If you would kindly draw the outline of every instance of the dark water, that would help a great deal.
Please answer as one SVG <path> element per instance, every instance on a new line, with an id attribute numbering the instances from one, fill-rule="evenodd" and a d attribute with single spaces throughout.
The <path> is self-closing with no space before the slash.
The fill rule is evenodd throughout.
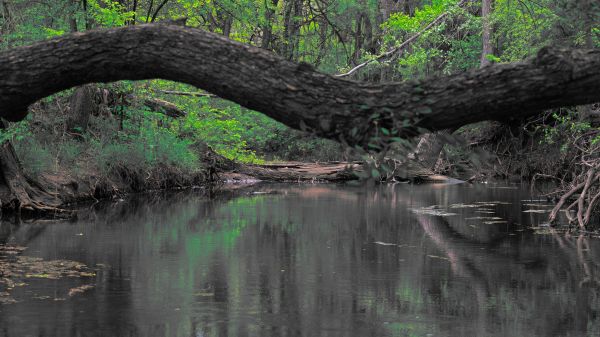
<path id="1" fill-rule="evenodd" d="M 241 192 L 208 200 L 191 192 L 168 196 L 127 200 L 118 204 L 96 205 L 77 222 L 41 225 L 2 226 L 2 240 L 27 246 L 26 255 L 79 261 L 97 269 L 97 276 L 84 280 L 29 279 L 27 285 L 11 291 L 18 303 L 0 305 L 0 336 L 415 336 L 600 336 L 598 274 L 599 239 L 535 233 L 527 228 L 542 222 L 546 214 L 522 212 L 531 209 L 545 209 L 543 205 L 527 206 L 531 197 L 527 190 L 480 185 L 347 187 L 327 185 L 268 185 L 254 189 L 260 193 Z M 84 283 L 93 284 L 95 288 L 74 296 L 67 296 L 68 289 Z M 437 209 L 421 209 L 433 205 L 454 215 L 436 216 Z M 468 206 L 477 201 L 480 207 Z"/>

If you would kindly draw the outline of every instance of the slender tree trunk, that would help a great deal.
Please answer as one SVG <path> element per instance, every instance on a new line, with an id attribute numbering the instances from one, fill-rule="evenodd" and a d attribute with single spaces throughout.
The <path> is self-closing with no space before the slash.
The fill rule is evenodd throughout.
<path id="1" fill-rule="evenodd" d="M 281 56 L 287 58 L 290 40 L 291 29 L 292 13 L 293 7 L 291 2 L 295 0 L 284 0 L 284 11 L 283 28 L 284 28 L 283 35 L 283 40 L 281 45 L 281 49 L 279 53 Z"/>
<path id="2" fill-rule="evenodd" d="M 156 19 L 160 11 L 163 7 L 169 1 L 167 0 L 163 0 L 156 9 L 153 14 L 150 22 L 155 22 Z"/>
<path id="3" fill-rule="evenodd" d="M 76 17 L 76 15 L 78 11 L 77 6 L 78 0 L 72 0 L 72 10 L 70 14 L 69 21 L 70 32 L 73 33 L 78 31 L 78 25 Z"/>
<path id="4" fill-rule="evenodd" d="M 302 0 L 286 0 L 284 8 L 284 40 L 282 44 L 281 56 L 282 56 L 289 60 L 293 60 L 295 59 L 294 55 L 296 54 L 299 41 L 299 33 L 301 24 L 302 6 Z"/>
<path id="5" fill-rule="evenodd" d="M 147 14 L 146 13 L 146 18 L 145 22 L 148 23 L 151 17 L 151 15 L 154 3 L 154 0 L 150 0 L 148 7 Z"/>
<path id="6" fill-rule="evenodd" d="M 322 15 L 319 21 L 319 42 L 318 53 L 315 62 L 315 67 L 318 67 L 321 63 L 326 55 L 327 51 L 328 43 L 328 21 L 326 17 L 325 18 L 326 13 L 322 13 Z M 327 8 L 327 4 L 326 0 L 324 0 L 324 7 Z"/>
<path id="7" fill-rule="evenodd" d="M 490 20 L 492 9 L 492 0 L 482 0 L 482 9 L 481 13 L 483 25 L 482 30 L 482 51 L 480 61 L 481 68 L 487 66 L 491 64 L 490 60 L 488 59 L 488 55 L 493 55 L 493 50 L 491 42 L 492 28 Z"/>
<path id="8" fill-rule="evenodd" d="M 360 60 L 361 54 L 362 45 L 363 41 L 362 28 L 364 13 L 360 10 L 356 17 L 355 28 L 355 42 L 354 51 L 351 64 L 352 63 L 356 63 Z"/>
<path id="9" fill-rule="evenodd" d="M 414 15 L 415 9 L 415 5 L 416 5 L 413 1 L 415 0 L 404 0 L 404 13 L 411 16 Z"/>
<path id="10" fill-rule="evenodd" d="M 377 53 L 376 47 L 374 42 L 373 33 L 373 28 L 370 17 L 369 16 L 369 11 L 367 10 L 366 9 L 364 19 L 363 17 L 364 26 L 363 31 L 364 29 L 364 48 L 373 54 Z"/>
<path id="11" fill-rule="evenodd" d="M 1 4 L 2 6 L 2 13 L 4 21 L 4 25 L 0 28 L 0 34 L 8 34 L 8 33 L 12 32 L 13 28 L 14 25 L 12 16 L 8 1 L 4 0 L 2 0 Z"/>
<path id="12" fill-rule="evenodd" d="M 91 24 L 88 11 L 88 4 L 87 0 L 82 0 L 82 6 L 84 14 L 85 28 L 86 30 L 90 30 L 91 28 Z"/>
<path id="13" fill-rule="evenodd" d="M 231 31 L 233 23 L 233 19 L 230 15 L 226 14 L 228 15 L 224 15 L 222 21 L 222 33 L 225 37 L 229 38 L 231 34 Z"/>
<path id="14" fill-rule="evenodd" d="M 132 12 L 133 12 L 131 23 L 131 25 L 135 25 L 136 23 L 136 17 L 138 4 L 138 0 L 133 0 Z"/>
<path id="15" fill-rule="evenodd" d="M 262 28 L 263 33 L 261 43 L 261 48 L 268 50 L 272 48 L 272 42 L 273 38 L 272 33 L 272 26 L 276 8 L 277 8 L 278 0 L 264 0 L 265 8 L 265 19 L 266 23 Z"/>

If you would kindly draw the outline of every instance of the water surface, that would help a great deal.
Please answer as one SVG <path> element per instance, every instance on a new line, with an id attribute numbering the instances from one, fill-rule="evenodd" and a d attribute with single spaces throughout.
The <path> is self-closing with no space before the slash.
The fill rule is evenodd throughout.
<path id="1" fill-rule="evenodd" d="M 18 303 L 0 305 L 0 336 L 460 336 L 600 336 L 598 283 L 599 239 L 535 233 L 530 227 L 538 227 L 545 219 L 548 207 L 525 189 L 514 186 L 466 185 L 407 185 L 364 187 L 329 185 L 264 185 L 247 190 L 223 194 L 212 200 L 194 192 L 131 198 L 119 203 L 94 205 L 74 223 L 1 225 L 0 242 L 27 246 L 24 256 L 80 261 L 96 271 L 96 275 L 83 279 L 26 279 L 27 285 L 13 289 L 10 294 Z M 69 296 L 69 289 L 82 285 L 94 285 L 92 289 Z"/>

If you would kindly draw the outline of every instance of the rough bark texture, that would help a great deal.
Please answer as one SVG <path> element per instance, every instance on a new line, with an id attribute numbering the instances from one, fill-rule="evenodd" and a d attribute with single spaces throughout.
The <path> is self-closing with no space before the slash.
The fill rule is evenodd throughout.
<path id="1" fill-rule="evenodd" d="M 397 131 L 400 137 L 414 136 L 422 129 L 439 130 L 488 119 L 504 120 L 514 117 L 524 117 L 550 107 L 597 102 L 600 88 L 600 50 L 562 50 L 542 49 L 535 59 L 525 62 L 492 66 L 446 77 L 390 84 L 370 84 L 353 82 L 317 72 L 311 66 L 287 61 L 265 50 L 241 44 L 202 30 L 168 25 L 140 25 L 128 27 L 73 34 L 0 53 L 0 116 L 14 121 L 24 119 L 30 104 L 53 93 L 85 83 L 158 78 L 188 83 L 265 114 L 293 128 L 313 130 L 316 135 L 344 141 L 351 145 L 367 145 L 382 127 Z"/>
<path id="2" fill-rule="evenodd" d="M 73 213 L 59 208 L 62 202 L 55 194 L 49 192 L 36 181 L 24 174 L 21 165 L 16 156 L 15 151 L 12 145 L 9 141 L 5 141 L 0 144 L 0 203 L 2 211 L 24 211 L 32 213 L 45 214 L 53 214 L 60 217 L 71 216 Z"/>
<path id="3" fill-rule="evenodd" d="M 357 180 L 358 176 L 354 172 L 362 170 L 362 166 L 357 163 L 347 163 L 343 162 L 329 163 L 298 163 L 290 162 L 290 163 L 259 165 L 240 165 L 236 171 L 260 180 L 284 182 L 298 182 L 302 181 L 323 182 L 340 182 L 344 181 Z"/>
<path id="4" fill-rule="evenodd" d="M 456 129 L 452 127 L 452 129 L 441 130 L 433 133 L 427 133 L 422 135 L 415 149 L 414 154 L 415 160 L 425 168 L 434 171 L 442 151 L 448 139 Z"/>
<path id="5" fill-rule="evenodd" d="M 83 85 L 75 90 L 70 99 L 70 113 L 69 118 L 67 121 L 67 129 L 72 132 L 81 133 L 85 132 L 87 129 L 90 117 L 94 111 L 93 110 L 97 105 L 94 98 L 96 90 L 95 86 L 91 85 Z"/>

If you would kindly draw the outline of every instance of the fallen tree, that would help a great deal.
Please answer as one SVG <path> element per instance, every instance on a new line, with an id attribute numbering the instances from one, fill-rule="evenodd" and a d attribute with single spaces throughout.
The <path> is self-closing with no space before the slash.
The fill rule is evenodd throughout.
<path id="1" fill-rule="evenodd" d="M 166 25 L 139 25 L 73 34 L 6 51 L 0 53 L 0 117 L 13 121 L 22 120 L 27 114 L 29 105 L 42 98 L 65 89 L 89 83 L 161 78 L 190 84 L 220 97 L 261 112 L 293 128 L 310 131 L 319 136 L 337 140 L 353 146 L 384 148 L 386 143 L 416 135 L 424 129 L 433 131 L 454 128 L 470 123 L 485 120 L 504 120 L 526 117 L 546 108 L 590 103 L 598 100 L 600 88 L 600 50 L 542 49 L 535 58 L 524 62 L 493 66 L 445 77 L 386 84 L 360 83 L 321 73 L 304 63 L 297 64 L 283 59 L 270 52 L 229 40 L 221 36 L 197 29 Z M 38 191 L 32 190 L 19 197 L 15 204 L 27 205 L 33 210 L 45 210 L 45 203 L 33 199 Z M 3 183 L 9 186 L 24 185 L 26 179 L 18 172 Z"/>
<path id="2" fill-rule="evenodd" d="M 342 79 L 315 71 L 310 65 L 293 63 L 264 50 L 229 40 L 221 36 L 197 29 L 166 25 L 141 25 L 77 33 L 0 53 L 0 116 L 12 121 L 24 119 L 30 104 L 55 92 L 86 83 L 159 78 L 187 83 L 265 114 L 293 128 L 309 130 L 319 136 L 343 141 L 350 145 L 366 146 L 381 134 L 381 128 L 388 129 L 393 137 L 411 137 L 422 129 L 440 130 L 488 119 L 502 120 L 525 117 L 547 108 L 596 102 L 600 88 L 600 50 L 542 49 L 535 59 L 524 62 L 494 66 L 445 77 L 386 84 L 367 84 Z"/>
<path id="3" fill-rule="evenodd" d="M 173 118 L 177 118 L 185 116 L 186 112 L 182 110 L 172 103 L 161 99 L 155 98 L 149 98 L 144 101 L 144 105 L 151 109 L 153 112 L 161 113 L 165 115 Z"/>

